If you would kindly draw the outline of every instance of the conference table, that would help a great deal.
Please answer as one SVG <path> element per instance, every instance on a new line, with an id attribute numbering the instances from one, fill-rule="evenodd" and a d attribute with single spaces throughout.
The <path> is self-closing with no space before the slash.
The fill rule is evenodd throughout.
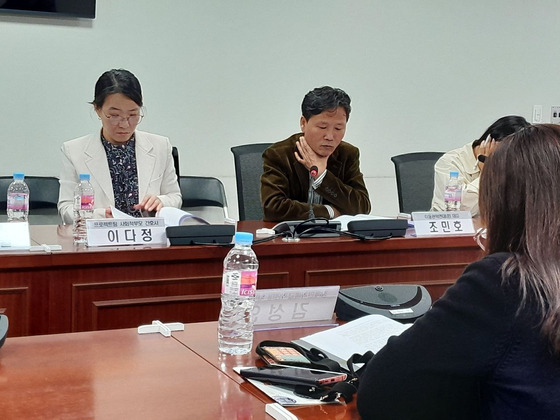
<path id="1" fill-rule="evenodd" d="M 218 351 L 216 334 L 217 322 L 186 324 L 184 331 L 173 332 L 173 336 L 211 365 L 226 375 L 233 381 L 239 384 L 241 388 L 251 393 L 267 404 L 273 401 L 270 398 L 250 383 L 246 381 L 232 369 L 237 366 L 248 366 L 263 365 L 254 350 L 257 344 L 265 340 L 272 340 L 288 342 L 331 327 L 298 327 L 296 323 L 293 328 L 285 328 L 274 330 L 255 331 L 254 336 L 253 349 L 250 354 L 242 356 L 236 356 L 224 355 Z M 345 420 L 360 418 L 357 411 L 355 399 L 348 404 L 324 404 L 312 406 L 293 406 L 288 409 L 300 419 L 316 419 L 314 418 Z"/>
<path id="2" fill-rule="evenodd" d="M 61 245 L 61 251 L 0 251 L 0 312 L 8 315 L 10 322 L 9 337 L 129 328 L 155 321 L 192 323 L 217 320 L 220 307 L 220 295 L 223 260 L 230 246 L 173 246 L 157 245 L 94 247 L 77 246 L 73 244 L 70 226 L 32 225 L 29 230 L 32 245 Z M 346 237 L 306 238 L 296 242 L 287 242 L 279 238 L 252 246 L 260 262 L 258 285 L 262 289 L 313 286 L 338 285 L 342 288 L 370 284 L 420 284 L 426 287 L 433 300 L 438 299 L 457 278 L 468 264 L 480 258 L 481 252 L 471 236 L 415 237 L 411 231 L 404 237 L 385 240 L 364 241 Z M 257 229 L 274 225 L 260 221 L 237 222 L 237 230 L 255 233 Z"/>
<path id="3" fill-rule="evenodd" d="M 242 420 L 272 419 L 265 412 L 265 404 L 273 402 L 270 398 L 235 373 L 232 368 L 237 365 L 252 366 L 258 364 L 254 349 L 249 355 L 239 356 L 220 354 L 217 349 L 216 322 L 185 324 L 185 331 L 174 331 L 169 338 L 158 333 L 138 334 L 136 328 L 22 337 L 8 337 L 0 352 L 0 410 L 2 419 L 124 419 L 229 419 Z M 289 407 L 300 420 L 325 418 L 334 419 L 359 419 L 355 401 L 348 404 L 336 404 Z M 317 327 L 295 328 L 255 332 L 254 345 L 265 339 L 288 341 L 324 329 Z"/>

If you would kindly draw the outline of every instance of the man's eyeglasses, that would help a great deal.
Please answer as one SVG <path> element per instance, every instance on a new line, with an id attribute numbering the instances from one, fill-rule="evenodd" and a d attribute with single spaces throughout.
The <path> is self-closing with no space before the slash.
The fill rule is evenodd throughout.
<path id="1" fill-rule="evenodd" d="M 486 252 L 486 248 L 485 244 L 487 237 L 487 232 L 486 228 L 479 228 L 476 232 L 473 238 L 481 249 Z"/>
<path id="2" fill-rule="evenodd" d="M 141 114 L 128 116 L 129 117 L 125 117 L 118 115 L 107 115 L 103 114 L 107 120 L 108 120 L 111 125 L 116 126 L 120 125 L 121 123 L 125 121 L 130 125 L 136 125 L 140 123 L 143 117 Z"/>

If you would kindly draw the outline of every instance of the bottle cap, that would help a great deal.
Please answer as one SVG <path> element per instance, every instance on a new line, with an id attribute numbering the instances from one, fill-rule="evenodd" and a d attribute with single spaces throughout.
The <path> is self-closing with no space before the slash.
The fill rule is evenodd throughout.
<path id="1" fill-rule="evenodd" d="M 24 179 L 24 173 L 20 172 L 14 172 L 13 174 L 13 178 L 15 179 L 22 180 Z"/>
<path id="2" fill-rule="evenodd" d="M 83 180 L 89 181 L 90 179 L 90 174 L 86 173 L 83 173 L 79 174 L 79 180 L 81 181 L 85 181 Z"/>
<path id="3" fill-rule="evenodd" d="M 244 232 L 237 232 L 235 233 L 234 242 L 237 244 L 246 244 L 251 245 L 253 241 L 253 235 L 252 233 Z"/>
<path id="4" fill-rule="evenodd" d="M 458 177 L 459 173 L 458 175 L 458 171 L 450 171 L 450 177 Z"/>

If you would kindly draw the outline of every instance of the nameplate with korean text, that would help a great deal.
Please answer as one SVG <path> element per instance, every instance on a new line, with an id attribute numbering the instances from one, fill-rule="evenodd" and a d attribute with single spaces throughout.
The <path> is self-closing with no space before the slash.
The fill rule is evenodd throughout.
<path id="1" fill-rule="evenodd" d="M 257 289 L 255 304 L 253 311 L 255 325 L 274 324 L 297 323 L 310 321 L 329 320 L 332 318 L 340 286 L 320 286 L 318 287 L 306 287 L 271 289 Z"/>
<path id="2" fill-rule="evenodd" d="M 469 211 L 445 212 L 412 212 L 412 218 L 414 223 L 415 231 L 417 236 L 442 236 L 440 235 L 452 236 L 476 233 L 475 232 L 471 214 Z"/>
<path id="3" fill-rule="evenodd" d="M 30 248 L 30 241 L 29 226 L 28 222 L 9 222 L 5 223 L 0 223 L 0 251 L 11 250 L 25 250 Z"/>
<path id="4" fill-rule="evenodd" d="M 88 246 L 106 246 L 167 244 L 167 239 L 164 220 L 163 218 L 128 218 L 126 219 L 88 219 L 86 222 Z"/>

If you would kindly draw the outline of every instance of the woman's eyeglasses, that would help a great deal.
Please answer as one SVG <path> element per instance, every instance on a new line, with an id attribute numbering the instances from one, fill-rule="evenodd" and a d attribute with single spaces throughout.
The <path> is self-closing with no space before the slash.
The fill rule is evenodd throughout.
<path id="1" fill-rule="evenodd" d="M 120 125 L 121 123 L 125 121 L 130 125 L 138 125 L 141 121 L 143 117 L 141 114 L 128 116 L 129 117 L 125 117 L 118 115 L 107 115 L 103 114 L 109 122 L 111 125 L 116 126 Z"/>

